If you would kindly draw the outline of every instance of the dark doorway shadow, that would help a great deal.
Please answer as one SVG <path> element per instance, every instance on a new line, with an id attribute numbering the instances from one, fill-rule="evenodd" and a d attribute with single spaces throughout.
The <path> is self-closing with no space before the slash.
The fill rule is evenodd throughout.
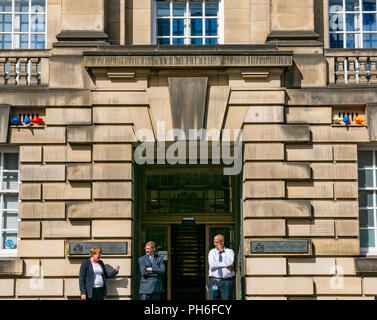
<path id="1" fill-rule="evenodd" d="M 171 282 L 172 300 L 205 300 L 206 296 L 206 291 L 205 287 L 206 283 L 206 277 L 205 272 L 206 268 L 205 245 L 205 225 L 172 225 L 171 242 L 172 257 Z"/>

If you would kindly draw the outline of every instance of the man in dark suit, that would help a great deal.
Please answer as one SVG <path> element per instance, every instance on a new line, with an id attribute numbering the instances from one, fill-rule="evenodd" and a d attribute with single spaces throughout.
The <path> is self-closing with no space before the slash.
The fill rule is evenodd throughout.
<path id="1" fill-rule="evenodd" d="M 152 241 L 146 242 L 145 249 L 146 254 L 138 259 L 140 270 L 142 277 L 140 283 L 140 287 L 139 292 L 141 300 L 160 300 L 160 294 L 164 291 L 163 282 L 161 277 L 166 271 L 165 265 L 162 258 L 155 253 L 156 249 L 156 244 Z"/>

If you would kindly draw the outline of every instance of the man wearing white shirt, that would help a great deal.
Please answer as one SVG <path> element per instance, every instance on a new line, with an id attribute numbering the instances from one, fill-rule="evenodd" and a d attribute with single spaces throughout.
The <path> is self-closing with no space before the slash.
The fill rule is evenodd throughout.
<path id="1" fill-rule="evenodd" d="M 235 274 L 233 265 L 234 263 L 234 254 L 233 249 L 225 248 L 224 243 L 224 235 L 216 235 L 214 238 L 214 244 L 215 248 L 210 251 L 208 256 L 209 266 L 209 283 L 208 287 L 210 300 L 233 300 L 233 281 Z"/>

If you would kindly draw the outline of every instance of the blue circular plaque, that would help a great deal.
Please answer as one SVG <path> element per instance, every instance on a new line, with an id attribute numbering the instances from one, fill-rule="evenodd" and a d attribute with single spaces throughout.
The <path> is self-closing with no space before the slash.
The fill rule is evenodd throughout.
<path id="1" fill-rule="evenodd" d="M 6 247 L 9 248 L 13 248 L 14 246 L 14 241 L 12 240 L 7 240 L 6 243 Z"/>

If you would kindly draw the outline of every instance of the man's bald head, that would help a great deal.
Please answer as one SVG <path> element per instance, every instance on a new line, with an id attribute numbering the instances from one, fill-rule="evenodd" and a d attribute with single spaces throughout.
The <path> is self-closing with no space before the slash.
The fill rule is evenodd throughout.
<path id="1" fill-rule="evenodd" d="M 224 241 L 225 239 L 223 235 L 219 234 L 215 236 L 214 239 L 215 240 L 216 239 Z"/>
<path id="2" fill-rule="evenodd" d="M 214 240 L 214 246 L 221 251 L 223 250 L 224 246 L 224 236 L 220 234 L 219 234 L 215 236 L 213 242 Z"/>

